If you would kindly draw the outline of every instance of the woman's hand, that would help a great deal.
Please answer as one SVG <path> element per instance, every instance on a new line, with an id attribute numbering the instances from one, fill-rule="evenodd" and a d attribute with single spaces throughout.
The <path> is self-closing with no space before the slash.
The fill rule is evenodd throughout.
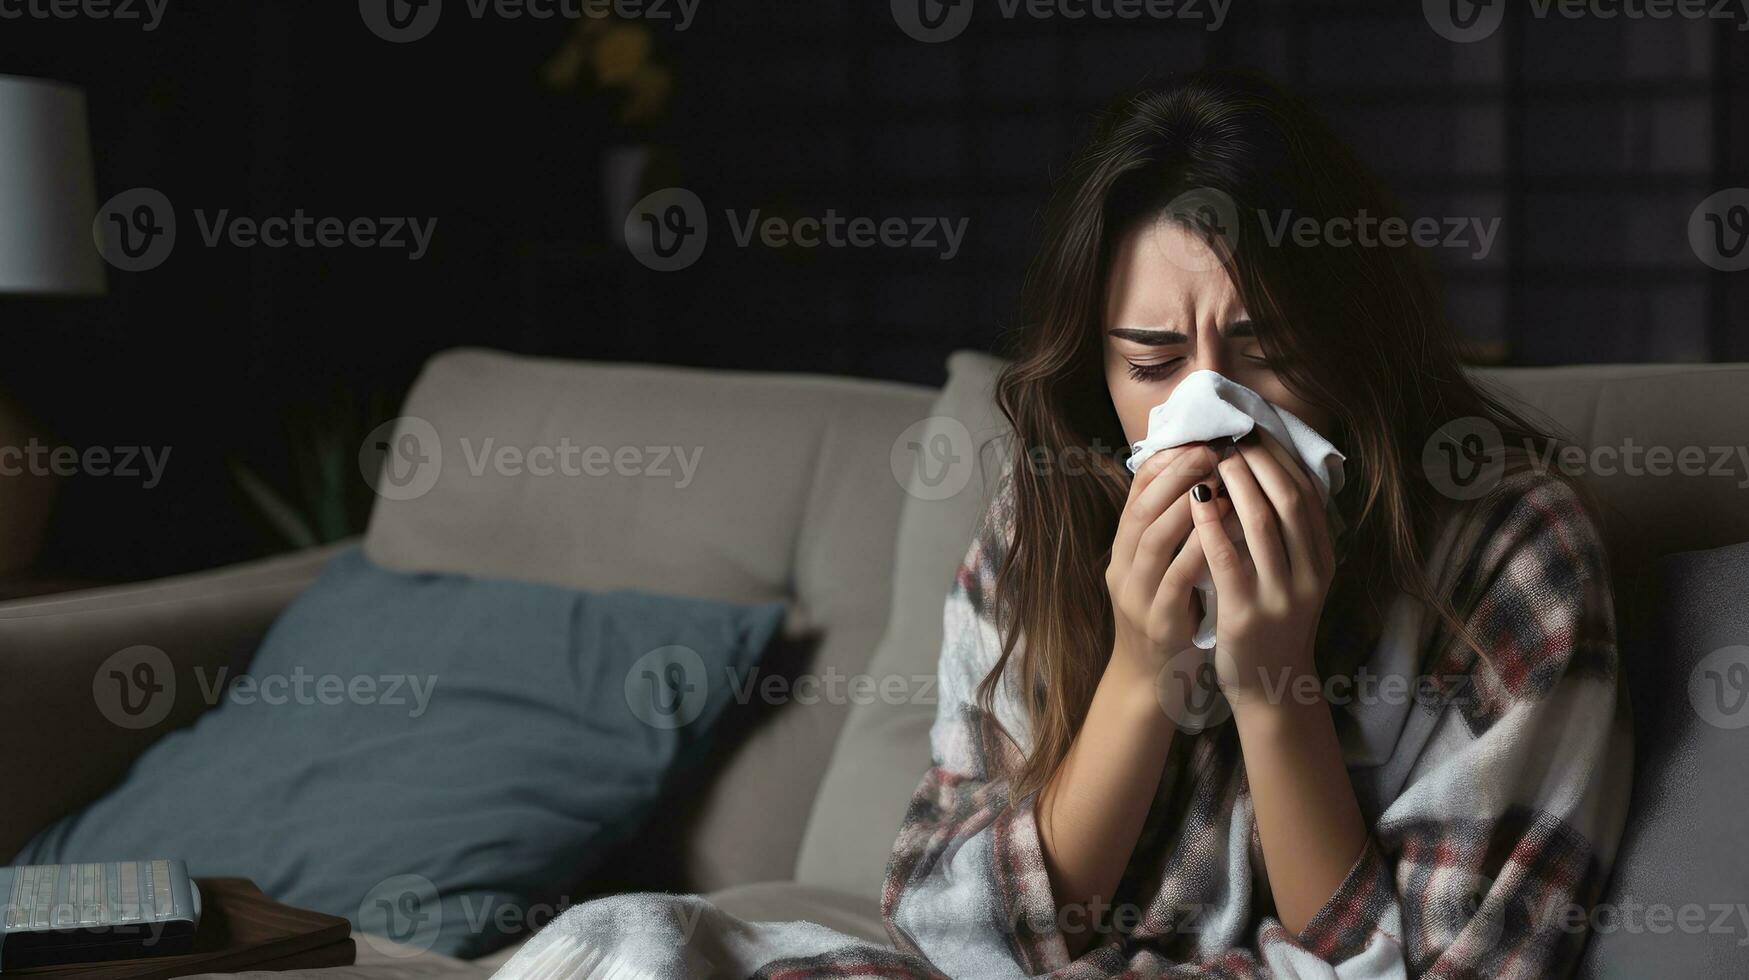
<path id="1" fill-rule="evenodd" d="M 1235 708 L 1266 695 L 1278 696 L 1303 674 L 1315 677 L 1313 642 L 1335 569 L 1334 551 L 1323 504 L 1313 479 L 1283 445 L 1260 430 L 1253 430 L 1216 469 L 1244 531 L 1247 554 L 1234 545 L 1221 524 L 1224 512 L 1212 488 L 1194 490 L 1190 505 L 1199 540 L 1213 579 L 1219 603 L 1216 628 L 1215 662 L 1221 686 Z"/>
<path id="2" fill-rule="evenodd" d="M 1119 521 L 1105 578 L 1116 618 L 1115 645 L 1067 754 L 1034 802 L 1043 856 L 1070 956 L 1078 956 L 1099 934 L 1092 924 L 1096 909 L 1110 907 L 1158 789 L 1179 719 L 1166 699 L 1177 687 L 1168 674 L 1164 686 L 1158 680 L 1174 655 L 1188 648 L 1200 613 L 1193 589 L 1204 567 L 1185 491 L 1197 483 L 1217 481 L 1215 452 L 1202 444 L 1160 452 L 1140 466 Z"/>
<path id="3" fill-rule="evenodd" d="M 1214 496 L 1197 491 L 1191 508 L 1218 596 L 1215 655 L 1217 675 L 1234 713 L 1266 872 L 1280 921 L 1292 933 L 1301 934 L 1338 890 L 1367 845 L 1367 828 L 1348 774 L 1331 712 L 1322 697 L 1302 698 L 1302 677 L 1316 679 L 1312 646 L 1334 571 L 1334 551 L 1319 490 L 1295 457 L 1261 431 L 1237 443 L 1239 449 L 1217 467 L 1243 529 L 1249 557 L 1229 540 Z"/>
<path id="4" fill-rule="evenodd" d="M 1197 443 L 1165 450 L 1148 459 L 1138 470 L 1119 521 L 1106 574 L 1106 583 L 1114 611 L 1115 639 L 1109 670 L 1123 671 L 1125 679 L 1147 686 L 1151 693 L 1156 678 L 1174 656 L 1192 647 L 1191 638 L 1202 614 L 1194 587 L 1204 567 L 1203 544 L 1192 532 L 1192 502 L 1186 492 L 1199 482 L 1218 486 L 1217 453 L 1206 444 Z M 1227 504 L 1220 499 L 1207 505 L 1218 521 Z"/>

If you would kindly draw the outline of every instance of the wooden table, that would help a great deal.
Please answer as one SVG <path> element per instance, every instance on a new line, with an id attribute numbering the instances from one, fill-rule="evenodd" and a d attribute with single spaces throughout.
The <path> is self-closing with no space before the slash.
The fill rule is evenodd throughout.
<path id="1" fill-rule="evenodd" d="M 1 977 L 89 978 L 93 980 L 156 980 L 214 972 L 235 972 L 245 970 L 291 970 L 353 965 L 356 952 L 349 921 L 341 917 L 298 909 L 273 901 L 245 878 L 200 878 L 194 880 L 200 891 L 202 911 L 192 950 L 186 954 L 8 970 Z"/>

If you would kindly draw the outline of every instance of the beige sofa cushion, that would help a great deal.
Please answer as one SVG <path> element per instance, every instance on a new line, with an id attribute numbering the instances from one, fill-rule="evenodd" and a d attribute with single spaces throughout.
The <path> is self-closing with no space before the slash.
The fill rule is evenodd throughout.
<path id="1" fill-rule="evenodd" d="M 1667 446 L 1674 452 L 1687 446 L 1713 447 L 1749 447 L 1749 365 L 1693 366 L 1662 365 L 1485 370 L 1479 376 L 1564 430 L 1586 447 Z M 798 880 L 878 899 L 888 856 L 910 794 L 929 765 L 928 733 L 934 705 L 858 705 L 847 724 L 814 810 L 797 868 Z M 1731 476 L 1588 475 L 1586 482 L 1599 498 L 1617 556 L 1618 595 L 1633 595 L 1652 557 L 1674 551 L 1715 547 L 1749 539 L 1749 470 L 1738 456 Z M 942 605 L 954 571 L 968 546 L 988 488 L 987 465 L 971 473 L 964 490 L 944 500 L 908 500 L 900 522 L 892 617 L 869 670 L 877 675 L 934 672 L 942 638 Z M 950 379 L 933 411 L 943 431 L 959 431 L 953 419 L 985 441 L 1008 432 L 991 401 L 994 381 L 1004 361 L 984 354 L 958 352 L 949 359 Z"/>
<path id="2" fill-rule="evenodd" d="M 1708 549 L 1749 539 L 1749 364 L 1725 365 L 1611 365 L 1479 371 L 1479 377 L 1565 430 L 1578 444 L 1594 450 L 1584 480 L 1602 505 L 1614 552 L 1626 563 L 1616 574 L 1633 575 L 1653 557 L 1680 551 Z M 1679 454 L 1686 449 L 1697 450 L 1709 471 L 1725 452 L 1726 474 L 1685 475 L 1674 470 Z M 1638 469 L 1647 470 L 1645 450 L 1655 448 L 1673 456 L 1659 465 L 1667 474 L 1625 472 L 1634 457 Z"/>
<path id="3" fill-rule="evenodd" d="M 889 609 L 894 528 L 904 495 L 891 469 L 892 446 L 908 425 L 925 415 L 934 391 L 907 385 L 839 378 L 544 360 L 462 349 L 432 359 L 411 392 L 404 413 L 429 425 L 404 424 L 400 432 L 426 431 L 423 455 L 437 459 L 423 495 L 377 501 L 364 544 L 367 555 L 389 568 L 516 578 L 582 589 L 630 588 L 727 600 L 792 599 L 791 638 L 821 637 L 819 644 L 802 647 L 791 669 L 860 673 L 880 635 Z M 807 812 L 849 705 L 825 701 L 735 705 L 724 721 L 742 736 L 705 781 L 693 780 L 639 843 L 623 849 L 639 887 L 681 887 L 703 891 L 735 883 L 790 877 Z M 479 465 L 485 454 L 562 447 L 597 447 L 611 463 L 592 475 L 554 475 L 545 456 L 528 455 L 522 465 Z M 652 447 L 679 447 L 697 460 L 689 475 Z M 586 461 L 573 452 L 574 472 Z"/>
<path id="4" fill-rule="evenodd" d="M 892 606 L 886 632 L 868 667 L 874 678 L 897 677 L 927 698 L 893 703 L 883 699 L 855 706 L 816 802 L 796 868 L 797 881 L 878 899 L 887 858 L 911 795 L 930 763 L 928 732 L 935 713 L 934 684 L 922 689 L 913 679 L 935 677 L 942 638 L 944 601 L 1005 458 L 1007 425 L 995 407 L 992 384 L 1003 361 L 987 354 L 960 350 L 948 359 L 949 378 L 930 413 L 932 422 L 922 438 L 925 445 L 952 447 L 944 457 L 952 461 L 934 486 L 908 498 L 899 522 Z"/>

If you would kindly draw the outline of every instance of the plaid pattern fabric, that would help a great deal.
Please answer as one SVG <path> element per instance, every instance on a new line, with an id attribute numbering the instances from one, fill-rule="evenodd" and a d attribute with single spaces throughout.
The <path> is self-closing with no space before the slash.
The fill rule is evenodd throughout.
<path id="1" fill-rule="evenodd" d="M 889 865 L 880 906 L 895 948 L 885 949 L 802 922 L 749 927 L 692 896 L 618 896 L 573 908 L 529 942 L 498 976 L 782 977 L 1333 978 L 1542 978 L 1569 974 L 1584 942 L 1583 926 L 1607 876 L 1625 816 L 1632 757 L 1625 702 L 1618 697 L 1612 609 L 1602 542 L 1572 489 L 1553 479 L 1521 474 L 1447 521 L 1431 560 L 1437 586 L 1452 602 L 1483 656 L 1407 597 L 1399 597 L 1366 670 L 1407 680 L 1408 696 L 1355 697 L 1332 705 L 1354 788 L 1372 827 L 1367 847 L 1333 896 L 1298 936 L 1273 915 L 1240 744 L 1231 723 L 1175 739 L 1165 778 L 1122 883 L 1103 940 L 1071 961 L 1042 855 L 1032 798 L 1011 799 L 1001 773 L 1030 740 L 1010 675 L 989 713 L 978 707 L 976 691 L 1000 652 L 994 576 L 1012 536 L 1012 501 L 1004 483 L 974 537 L 945 605 L 938 708 L 931 734 L 933 763 L 913 795 Z M 637 938 L 622 934 L 628 921 L 644 923 Z"/>
<path id="2" fill-rule="evenodd" d="M 1333 707 L 1358 796 L 1373 825 L 1369 843 L 1342 885 L 1302 933 L 1294 936 L 1272 915 L 1240 749 L 1231 724 L 1174 740 L 1187 744 L 1165 800 L 1157 801 L 1132 866 L 1151 867 L 1144 890 L 1118 899 L 1140 905 L 1140 921 L 1070 962 L 1057 923 L 1029 799 L 1008 801 L 974 691 L 1001 651 L 993 619 L 995 569 L 1011 536 L 1011 502 L 999 493 L 965 558 L 946 609 L 940 708 L 933 734 L 935 764 L 915 796 L 891 864 L 882 908 L 895 942 L 953 976 L 1384 977 L 1394 976 L 1539 978 L 1569 974 L 1584 943 L 1583 923 L 1604 882 L 1624 817 L 1632 758 L 1624 704 L 1618 699 L 1612 604 L 1602 541 L 1573 489 L 1557 480 L 1523 472 L 1448 519 L 1434 553 L 1435 580 L 1485 655 L 1403 597 L 1367 670 L 1405 678 L 1412 696 L 1360 698 Z M 1024 719 L 998 718 L 1025 745 Z"/>

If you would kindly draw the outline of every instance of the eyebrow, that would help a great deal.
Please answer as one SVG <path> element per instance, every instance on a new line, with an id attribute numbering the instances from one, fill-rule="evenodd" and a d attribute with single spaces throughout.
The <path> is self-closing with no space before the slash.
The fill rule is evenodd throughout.
<path id="1" fill-rule="evenodd" d="M 1149 346 L 1164 346 L 1187 343 L 1189 337 L 1182 331 L 1166 329 L 1115 328 L 1109 331 L 1111 336 L 1132 341 Z M 1256 329 L 1253 320 L 1246 318 L 1233 321 L 1221 327 L 1219 331 L 1222 336 L 1229 339 L 1250 338 L 1256 337 Z"/>

